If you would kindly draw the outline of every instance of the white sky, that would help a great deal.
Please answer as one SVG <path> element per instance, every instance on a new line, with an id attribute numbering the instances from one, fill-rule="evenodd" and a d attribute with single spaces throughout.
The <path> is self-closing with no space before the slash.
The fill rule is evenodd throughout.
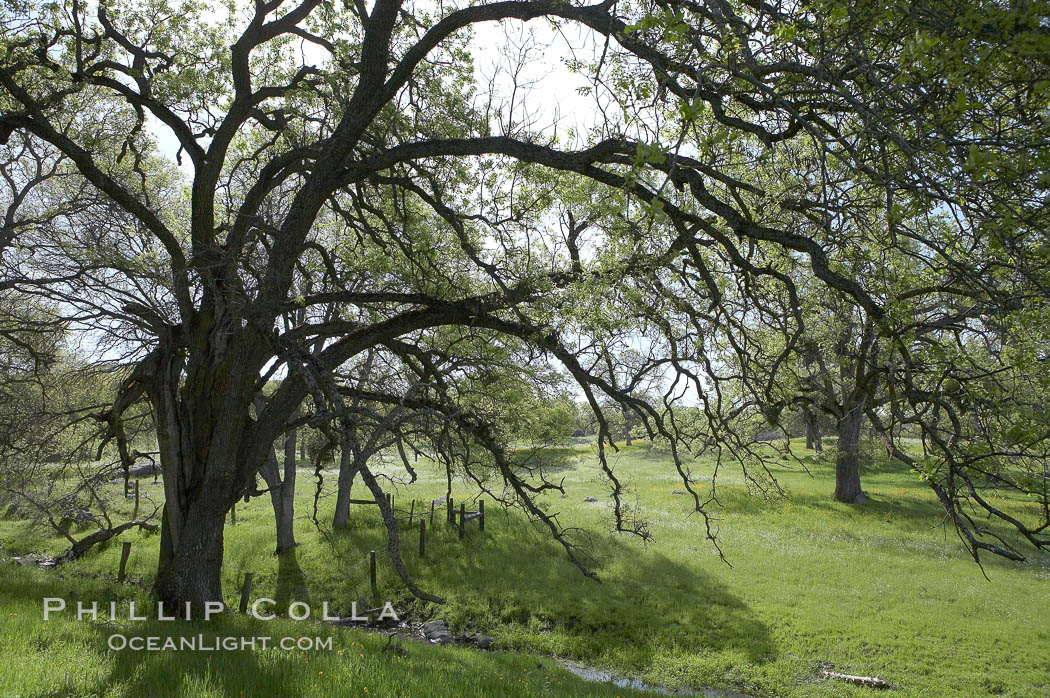
<path id="1" fill-rule="evenodd" d="M 574 23 L 556 30 L 545 20 L 526 21 L 510 20 L 474 24 L 471 44 L 479 93 L 485 94 L 493 77 L 498 76 L 493 87 L 506 104 L 513 102 L 515 123 L 525 119 L 546 132 L 554 130 L 562 137 L 571 129 L 583 135 L 598 122 L 599 115 L 592 96 L 579 94 L 580 88 L 593 86 L 587 76 L 571 72 L 566 63 L 574 59 L 588 60 L 601 51 L 598 36 Z M 147 127 L 156 137 L 160 153 L 173 162 L 179 146 L 174 134 L 160 122 L 150 116 Z M 301 48 L 308 62 L 319 65 L 328 54 L 316 45 L 303 41 Z M 519 75 L 519 90 L 514 95 L 510 72 L 524 47 L 528 51 L 525 66 Z M 192 176 L 192 164 L 184 156 L 181 168 L 188 176 Z"/>

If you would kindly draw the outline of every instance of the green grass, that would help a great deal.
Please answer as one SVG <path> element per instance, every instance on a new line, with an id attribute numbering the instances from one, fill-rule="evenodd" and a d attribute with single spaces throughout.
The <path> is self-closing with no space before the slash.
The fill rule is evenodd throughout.
<path id="1" fill-rule="evenodd" d="M 207 623 L 145 621 L 77 622 L 71 613 L 56 614 L 42 623 L 41 598 L 48 596 L 115 599 L 113 584 L 6 565 L 3 571 L 3 618 L 0 624 L 0 696 L 187 696 L 317 696 L 321 695 L 400 696 L 534 696 L 554 693 L 576 696 L 633 696 L 639 693 L 597 686 L 572 676 L 552 662 L 510 653 L 484 653 L 449 647 L 429 647 L 402 641 L 406 656 L 385 651 L 386 638 L 372 633 L 331 627 L 314 622 L 261 621 L 228 613 Z M 112 651 L 107 648 L 109 636 L 119 633 L 126 636 L 189 637 L 204 634 L 208 645 L 216 645 L 216 637 L 312 637 L 332 638 L 331 650 L 285 651 L 279 649 L 231 651 Z M 145 594 L 126 584 L 118 593 L 123 602 L 135 600 L 148 605 Z"/>
<path id="2" fill-rule="evenodd" d="M 495 636 L 502 652 L 486 653 L 412 646 L 404 660 L 376 650 L 384 640 L 358 631 L 338 631 L 338 641 L 366 645 L 369 671 L 335 653 L 181 653 L 108 652 L 90 622 L 43 629 L 39 609 L 47 574 L 3 567 L 3 614 L 10 601 L 25 618 L 16 635 L 4 635 L 0 694 L 15 693 L 21 662 L 41 668 L 38 688 L 20 689 L 23 695 L 142 695 L 155 675 L 180 695 L 235 695 L 238 684 L 251 696 L 295 687 L 291 695 L 312 695 L 332 688 L 359 694 L 370 679 L 374 695 L 606 695 L 598 685 L 576 682 L 537 654 L 564 657 L 670 687 L 711 686 L 741 690 L 757 696 L 866 696 L 870 690 L 818 678 L 822 662 L 841 672 L 881 676 L 897 686 L 894 696 L 1047 695 L 1050 685 L 1050 555 L 1033 555 L 1027 564 L 987 559 L 988 582 L 943 523 L 943 513 L 912 473 L 885 462 L 867 468 L 862 479 L 872 501 L 859 507 L 832 502 L 833 475 L 829 466 L 811 465 L 812 475 L 785 466 L 774 471 L 788 495 L 773 504 L 747 494 L 740 477 L 728 470 L 720 486 L 719 537 L 731 566 L 720 562 L 687 498 L 671 494 L 681 486 L 665 456 L 639 445 L 616 455 L 616 471 L 629 483 L 655 539 L 648 544 L 612 533 L 592 448 L 583 444 L 544 458 L 565 482 L 567 497 L 549 496 L 544 502 L 564 525 L 592 532 L 580 540 L 594 557 L 602 583 L 584 578 L 542 529 L 490 504 L 485 536 L 472 524 L 464 542 L 436 514 L 424 561 L 417 558 L 415 530 L 403 529 L 405 561 L 421 586 L 449 600 L 445 608 L 426 607 L 407 597 L 383 555 L 385 541 L 375 508 L 354 506 L 348 531 L 322 536 L 309 520 L 314 480 L 300 470 L 297 531 L 300 546 L 294 559 L 274 559 L 272 511 L 265 497 L 238 506 L 238 524 L 226 527 L 225 593 L 232 606 L 244 571 L 256 573 L 255 596 L 329 603 L 345 610 L 354 599 L 369 603 L 366 551 L 380 551 L 380 597 L 416 618 L 444 616 L 456 632 L 481 631 Z M 62 569 L 66 585 L 88 584 L 95 598 L 109 598 L 108 588 L 89 576 L 114 577 L 121 545 L 115 542 Z M 61 551 L 63 543 L 22 521 L 2 521 L 0 543 L 9 551 Z M 444 494 L 444 477 L 419 461 L 420 481 L 396 493 L 398 509 Z M 148 586 L 155 562 L 157 537 L 136 533 L 129 569 L 132 579 Z M 333 496 L 321 502 L 321 521 L 330 521 Z M 63 647 L 41 657 L 34 640 Z M 465 484 L 455 483 L 454 497 L 474 496 Z M 226 618 L 234 631 L 256 620 Z M 697 462 L 693 472 L 705 477 L 711 465 Z M 289 624 L 290 632 L 305 632 L 303 624 Z M 142 485 L 155 498 L 161 487 Z M 78 652 L 91 658 L 76 667 Z"/>

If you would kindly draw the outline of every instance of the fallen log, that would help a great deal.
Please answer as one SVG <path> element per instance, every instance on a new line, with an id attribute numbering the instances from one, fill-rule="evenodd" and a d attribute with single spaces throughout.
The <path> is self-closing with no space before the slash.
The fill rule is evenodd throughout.
<path id="1" fill-rule="evenodd" d="M 878 677 L 869 677 L 845 674 L 827 669 L 822 669 L 821 673 L 823 677 L 839 680 L 856 685 L 879 689 L 891 689 L 892 685 L 888 682 Z"/>
<path id="2" fill-rule="evenodd" d="M 129 521 L 114 527 L 107 516 L 103 515 L 106 523 L 110 527 L 103 527 L 99 518 L 86 509 L 80 510 L 81 514 L 91 518 L 100 526 L 98 530 L 80 539 L 74 538 L 68 527 L 57 521 L 45 505 L 22 492 L 16 493 L 36 509 L 45 517 L 52 528 L 68 540 L 71 544 L 70 548 L 55 558 L 50 566 L 57 566 L 63 563 L 78 559 L 94 546 L 109 540 L 131 529 L 136 528 L 148 531 L 158 531 L 158 524 L 153 523 L 159 510 L 159 506 L 148 516 L 142 519 Z"/>
<path id="3" fill-rule="evenodd" d="M 129 467 L 127 474 L 128 478 L 142 478 L 151 477 L 162 473 L 161 467 L 157 464 L 152 462 L 137 463 Z M 124 482 L 124 477 L 122 476 L 119 478 L 115 478 L 109 481 L 115 484 Z"/>
<path id="4" fill-rule="evenodd" d="M 103 528 L 83 538 L 74 541 L 70 548 L 55 559 L 55 565 L 78 559 L 93 546 L 108 540 L 132 528 L 139 528 L 149 531 L 157 531 L 157 525 L 146 520 L 127 522 L 112 528 Z"/>

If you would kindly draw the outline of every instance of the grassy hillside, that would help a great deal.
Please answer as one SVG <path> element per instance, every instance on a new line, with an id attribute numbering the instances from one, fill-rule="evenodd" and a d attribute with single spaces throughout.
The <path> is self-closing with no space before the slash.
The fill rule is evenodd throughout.
<path id="1" fill-rule="evenodd" d="M 987 559 L 988 581 L 963 551 L 932 498 L 911 473 L 888 463 L 873 464 L 861 476 L 871 501 L 859 507 L 833 503 L 831 466 L 814 464 L 809 474 L 785 466 L 775 471 L 788 497 L 773 503 L 751 496 L 730 471 L 721 482 L 720 539 L 730 564 L 720 562 L 687 498 L 673 493 L 680 486 L 666 456 L 639 445 L 618 454 L 616 468 L 630 485 L 655 539 L 649 544 L 612 534 L 592 446 L 582 444 L 547 456 L 568 493 L 544 500 L 564 525 L 591 532 L 586 542 L 603 582 L 585 579 L 541 529 L 490 504 L 485 535 L 471 525 L 464 542 L 436 514 L 424 561 L 418 558 L 416 528 L 403 529 L 405 560 L 423 587 L 448 599 L 447 607 L 422 606 L 406 596 L 382 553 L 386 542 L 374 507 L 353 506 L 349 530 L 332 535 L 319 532 L 310 520 L 314 481 L 300 470 L 297 534 L 300 545 L 294 560 L 273 558 L 273 522 L 268 497 L 237 505 L 237 523 L 226 529 L 225 593 L 232 606 L 244 571 L 255 573 L 255 595 L 348 608 L 352 600 L 370 603 L 366 552 L 379 550 L 379 596 L 415 618 L 445 617 L 455 632 L 478 631 L 493 635 L 503 653 L 413 647 L 404 659 L 379 650 L 386 640 L 357 631 L 337 631 L 339 650 L 364 645 L 362 662 L 333 653 L 110 653 L 99 636 L 108 631 L 85 623 L 41 626 L 39 608 L 46 584 L 69 588 L 86 598 L 110 599 L 101 579 L 114 577 L 121 545 L 115 542 L 62 569 L 64 579 L 1 565 L 4 617 L 13 612 L 19 620 L 5 623 L 0 658 L 0 693 L 138 695 L 154 680 L 182 695 L 320 694 L 335 687 L 356 694 L 398 695 L 628 695 L 573 679 L 539 654 L 568 658 L 670 687 L 722 687 L 762 696 L 867 695 L 869 690 L 819 678 L 820 668 L 885 678 L 896 686 L 895 696 L 982 695 L 1032 696 L 1050 694 L 1050 555 L 1034 556 L 1025 565 Z M 62 550 L 64 543 L 21 521 L 0 521 L 0 543 L 8 552 Z M 444 495 L 444 476 L 420 461 L 418 483 L 395 490 L 398 510 Z M 135 533 L 129 568 L 131 579 L 148 585 L 155 563 L 157 537 Z M 22 666 L 31 666 L 37 687 L 18 690 Z M 250 619 L 226 618 L 230 630 L 249 633 Z M 321 499 L 320 521 L 329 524 L 334 496 Z M 453 490 L 457 501 L 475 493 L 459 482 Z M 144 491 L 159 498 L 160 487 L 143 482 Z M 704 476 L 711 466 L 699 461 L 693 471 Z M 226 633 L 212 621 L 206 631 Z M 143 593 L 128 583 L 122 593 Z M 290 621 L 291 632 L 307 632 Z"/>

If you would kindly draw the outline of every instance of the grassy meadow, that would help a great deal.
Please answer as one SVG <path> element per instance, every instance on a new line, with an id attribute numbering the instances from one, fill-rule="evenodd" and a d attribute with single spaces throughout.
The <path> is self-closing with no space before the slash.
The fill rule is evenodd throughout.
<path id="1" fill-rule="evenodd" d="M 610 533 L 610 515 L 592 444 L 582 442 L 545 453 L 552 479 L 564 479 L 566 496 L 550 495 L 542 501 L 565 527 L 577 528 L 602 582 L 583 577 L 543 529 L 489 501 L 484 535 L 472 521 L 462 542 L 439 510 L 428 533 L 426 559 L 418 558 L 416 526 L 402 528 L 405 562 L 423 588 L 447 598 L 444 608 L 419 603 L 406 594 L 385 556 L 385 534 L 374 507 L 354 505 L 347 531 L 329 532 L 336 474 L 328 471 L 318 513 L 324 531 L 311 522 L 315 484 L 311 471 L 299 470 L 296 555 L 275 559 L 273 520 L 268 496 L 237 505 L 237 522 L 227 526 L 223 592 L 234 608 L 244 572 L 255 573 L 254 598 L 266 596 L 285 606 L 295 599 L 348 611 L 352 600 L 369 607 L 368 550 L 379 551 L 379 599 L 389 599 L 411 621 L 445 617 L 454 633 L 483 632 L 496 638 L 495 652 L 401 642 L 408 654 L 385 651 L 383 635 L 308 622 L 261 622 L 232 613 L 204 625 L 127 620 L 75 623 L 68 612 L 44 625 L 40 611 L 43 596 L 93 599 L 145 598 L 154 569 L 159 536 L 135 532 L 121 538 L 133 542 L 128 584 L 115 583 L 121 541 L 112 541 L 55 572 L 0 564 L 0 696 L 131 695 L 627 696 L 643 694 L 575 678 L 559 666 L 558 657 L 666 687 L 731 689 L 753 696 L 861 696 L 873 691 L 820 677 L 820 668 L 882 678 L 894 684 L 893 696 L 1037 696 L 1050 694 L 1050 555 L 1034 555 L 1023 565 L 986 557 L 985 576 L 966 554 L 932 496 L 905 467 L 877 460 L 861 474 L 870 502 L 860 506 L 832 502 L 833 465 L 815 461 L 807 473 L 785 461 L 773 471 L 787 495 L 773 502 L 749 494 L 739 474 L 723 469 L 719 483 L 718 536 L 729 563 L 722 563 L 684 495 L 667 455 L 643 443 L 612 456 L 654 538 L 650 543 Z M 171 634 L 177 633 L 229 635 L 323 635 L 335 638 L 332 651 L 118 652 L 105 648 L 109 633 Z M 62 551 L 66 542 L 25 520 L 0 519 L 0 543 L 6 554 Z M 420 459 L 416 484 L 389 486 L 404 513 L 414 497 L 417 510 L 445 492 L 444 474 Z M 477 491 L 456 481 L 452 496 L 469 501 Z M 162 488 L 143 479 L 141 491 L 156 501 Z M 692 471 L 703 482 L 713 466 L 697 460 Z"/>

